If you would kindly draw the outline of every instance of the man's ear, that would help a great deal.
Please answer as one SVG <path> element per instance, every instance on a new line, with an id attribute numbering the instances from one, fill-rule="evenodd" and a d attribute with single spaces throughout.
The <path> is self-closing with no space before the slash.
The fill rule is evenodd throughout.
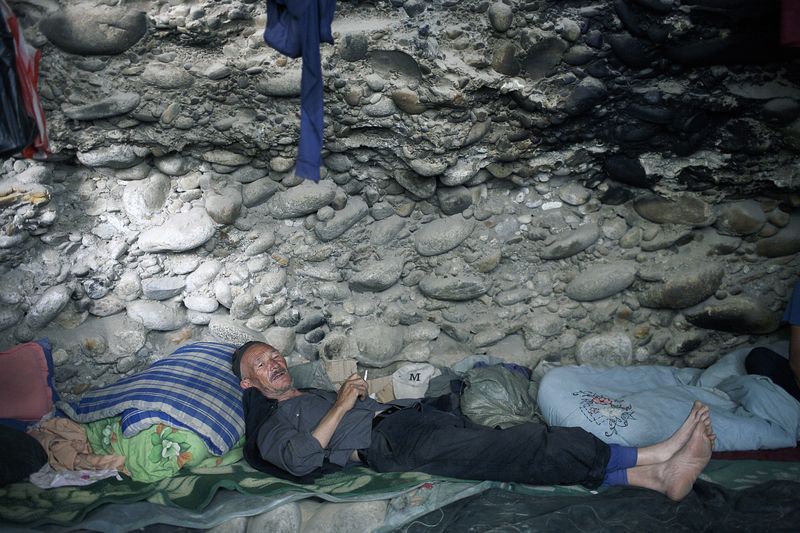
<path id="1" fill-rule="evenodd" d="M 248 378 L 243 378 L 240 382 L 240 387 L 245 390 L 252 387 L 253 386 L 252 384 Z"/>

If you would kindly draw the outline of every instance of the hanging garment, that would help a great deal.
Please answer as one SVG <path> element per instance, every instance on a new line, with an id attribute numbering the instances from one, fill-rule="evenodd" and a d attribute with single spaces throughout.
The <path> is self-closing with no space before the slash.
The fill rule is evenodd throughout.
<path id="1" fill-rule="evenodd" d="M 333 44 L 331 25 L 335 10 L 335 0 L 267 0 L 267 23 L 263 38 L 267 44 L 283 54 L 293 58 L 302 57 L 303 62 L 301 82 L 301 113 L 300 136 L 295 172 L 298 176 L 318 182 L 320 178 L 321 156 L 324 130 L 323 85 L 320 52 L 319 47 L 322 42 Z"/>
<path id="2" fill-rule="evenodd" d="M 35 131 L 33 122 L 25 113 L 19 88 L 16 65 L 15 48 L 13 38 L 8 28 L 4 17 L 0 16 L 0 158 L 4 158 L 18 152 L 32 142 Z"/>
<path id="3" fill-rule="evenodd" d="M 0 156 L 12 155 L 21 149 L 24 157 L 32 157 L 38 153 L 44 155 L 50 153 L 44 113 L 37 88 L 39 67 L 41 53 L 26 43 L 18 21 L 5 0 L 0 0 L 0 92 L 0 101 L 3 119 L 0 123 Z"/>

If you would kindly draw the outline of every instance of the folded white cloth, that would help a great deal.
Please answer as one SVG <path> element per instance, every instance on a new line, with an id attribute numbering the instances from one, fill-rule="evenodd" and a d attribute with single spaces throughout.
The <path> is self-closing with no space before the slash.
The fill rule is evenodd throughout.
<path id="1" fill-rule="evenodd" d="M 116 469 L 88 470 L 80 470 L 74 471 L 70 470 L 58 471 L 53 469 L 49 464 L 45 464 L 38 472 L 31 474 L 30 478 L 30 482 L 36 486 L 43 489 L 54 488 L 64 486 L 85 486 L 110 477 L 114 477 L 119 481 L 123 480 Z"/>

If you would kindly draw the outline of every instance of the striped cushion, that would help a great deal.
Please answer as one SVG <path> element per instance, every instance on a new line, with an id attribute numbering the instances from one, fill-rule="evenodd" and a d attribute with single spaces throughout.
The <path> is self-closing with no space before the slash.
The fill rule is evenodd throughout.
<path id="1" fill-rule="evenodd" d="M 235 445 L 244 432 L 242 393 L 239 382 L 231 370 L 231 355 L 237 346 L 230 344 L 203 342 L 183 346 L 167 357 L 156 362 L 144 371 L 102 388 L 87 392 L 77 403 L 59 402 L 59 406 L 72 419 L 79 422 L 89 422 L 121 414 L 123 436 L 130 437 L 158 422 L 191 430 L 201 437 L 213 455 L 222 455 Z"/>

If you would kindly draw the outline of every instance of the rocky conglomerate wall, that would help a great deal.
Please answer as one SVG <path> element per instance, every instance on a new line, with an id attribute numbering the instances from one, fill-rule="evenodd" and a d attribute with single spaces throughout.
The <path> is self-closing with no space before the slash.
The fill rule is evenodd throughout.
<path id="1" fill-rule="evenodd" d="M 334 26 L 335 45 L 322 46 L 326 124 L 323 181 L 304 182 L 293 174 L 299 123 L 301 60 L 287 59 L 263 44 L 264 2 L 230 0 L 77 2 L 11 1 L 31 42 L 43 51 L 41 88 L 54 155 L 46 161 L 4 160 L 0 170 L 0 345 L 46 336 L 54 343 L 59 388 L 68 395 L 134 372 L 186 341 L 266 339 L 294 360 L 355 358 L 379 377 L 406 360 L 449 365 L 469 354 L 486 353 L 534 368 L 543 361 L 568 363 L 706 365 L 741 343 L 772 340 L 779 329 L 781 311 L 800 270 L 800 67 L 797 54 L 777 44 L 778 3 L 762 0 L 479 1 L 475 0 L 339 1 Z"/>

